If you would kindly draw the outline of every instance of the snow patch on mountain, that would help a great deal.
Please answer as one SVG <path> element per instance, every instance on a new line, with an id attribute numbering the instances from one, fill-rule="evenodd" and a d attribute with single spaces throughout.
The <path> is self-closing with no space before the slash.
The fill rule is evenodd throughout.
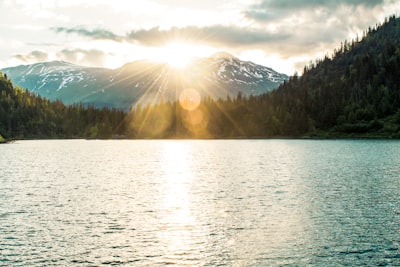
<path id="1" fill-rule="evenodd" d="M 243 61 L 227 53 L 218 53 L 210 57 L 195 59 L 187 68 L 179 71 L 172 69 L 167 65 L 143 60 L 128 63 L 117 69 L 92 68 L 80 66 L 61 61 L 57 61 L 18 66 L 1 70 L 5 73 L 17 84 L 44 97 L 54 100 L 59 99 L 68 104 L 79 102 L 94 104 L 99 103 L 100 106 L 106 106 L 128 109 L 138 101 L 142 99 L 148 99 L 152 103 L 162 100 L 176 100 L 177 94 L 184 87 L 200 87 L 202 94 L 217 98 L 224 98 L 228 96 L 236 96 L 238 92 L 242 92 L 245 96 L 260 94 L 273 90 L 289 78 L 285 75 L 277 72 L 270 68 L 247 61 Z"/>

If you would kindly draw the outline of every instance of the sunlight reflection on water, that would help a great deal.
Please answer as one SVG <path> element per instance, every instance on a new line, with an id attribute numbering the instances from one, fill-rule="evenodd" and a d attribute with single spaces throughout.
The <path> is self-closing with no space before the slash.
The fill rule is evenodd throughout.
<path id="1" fill-rule="evenodd" d="M 159 177 L 162 181 L 160 184 L 161 187 L 159 191 L 161 197 L 160 203 L 160 210 L 162 210 L 160 221 L 161 228 L 158 234 L 161 244 L 168 244 L 168 248 L 167 255 L 171 256 L 178 255 L 187 249 L 192 238 L 192 231 L 195 226 L 195 219 L 191 213 L 192 208 L 191 197 L 189 192 L 194 176 L 189 166 L 190 156 L 187 151 L 185 144 L 178 142 L 168 142 L 163 145 L 161 152 L 161 156 L 163 163 L 163 177 Z"/>
<path id="2" fill-rule="evenodd" d="M 98 266 L 114 265 L 129 266 L 163 266 L 167 264 L 181 266 L 245 266 L 294 265 L 298 266 L 375 265 L 388 265 L 395 266 L 400 264 L 400 182 L 398 178 L 400 172 L 399 141 L 367 141 L 236 140 L 114 141 L 56 140 L 50 141 L 22 141 L 0 147 L 0 266 Z"/>

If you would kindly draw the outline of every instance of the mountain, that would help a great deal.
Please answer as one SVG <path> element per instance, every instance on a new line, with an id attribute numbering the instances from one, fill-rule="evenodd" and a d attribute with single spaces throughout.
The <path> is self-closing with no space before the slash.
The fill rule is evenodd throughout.
<path id="1" fill-rule="evenodd" d="M 61 61 L 54 61 L 52 62 L 38 63 L 30 65 L 22 65 L 15 67 L 7 68 L 0 70 L 18 85 L 46 98 L 53 100 L 59 99 L 62 100 L 69 104 L 85 99 L 85 97 L 96 90 L 93 86 L 98 82 L 104 81 L 104 76 L 108 76 L 108 70 L 99 68 L 92 68 L 84 67 Z"/>
<path id="2" fill-rule="evenodd" d="M 73 105 L 67 106 L 59 101 L 51 101 L 45 98 L 39 97 L 33 93 L 16 86 L 9 80 L 7 76 L 0 73 L 0 143 L 9 140 L 23 138 L 102 138 L 118 137 L 126 133 L 125 122 L 126 112 L 115 109 L 96 109 L 92 107 L 85 107 L 82 105 Z"/>
<path id="3" fill-rule="evenodd" d="M 288 79 L 286 75 L 277 72 L 270 68 L 241 60 L 227 53 L 218 53 L 206 58 L 195 59 L 184 69 L 175 69 L 166 64 L 142 60 L 129 63 L 117 69 L 95 68 L 85 67 L 61 61 L 46 62 L 7 68 L 0 70 L 18 85 L 28 89 L 32 92 L 52 100 L 58 99 L 67 104 L 81 103 L 98 107 L 106 106 L 127 110 L 138 102 L 144 104 L 158 102 L 162 100 L 176 100 L 183 89 L 188 88 L 196 89 L 203 97 L 208 96 L 215 99 L 219 98 L 234 97 L 240 92 L 245 96 L 262 94 L 271 91 Z"/>
<path id="4" fill-rule="evenodd" d="M 392 16 L 383 23 L 365 31 L 362 37 L 351 41 L 344 41 L 339 48 L 334 50 L 332 54 L 305 67 L 301 76 L 295 75 L 271 92 L 252 97 L 237 97 L 231 100 L 214 102 L 203 100 L 198 110 L 190 112 L 184 111 L 167 104 L 150 106 L 137 110 L 129 121 L 138 129 L 135 136 L 164 138 L 172 136 L 185 137 L 220 138 L 233 137 L 327 137 L 400 138 L 400 19 Z"/>
<path id="5" fill-rule="evenodd" d="M 400 138 L 400 60 L 400 19 L 393 16 L 375 28 L 369 28 L 360 39 L 345 41 L 332 55 L 305 67 L 302 76 L 295 75 L 272 91 L 252 97 L 247 97 L 240 94 L 233 98 L 215 100 L 210 97 L 204 98 L 196 108 L 176 99 L 180 89 L 188 87 L 195 88 L 199 93 L 219 92 L 223 95 L 235 90 L 234 84 L 244 85 L 247 95 L 263 83 L 261 77 L 275 77 L 271 71 L 248 62 L 243 62 L 229 55 L 217 54 L 210 58 L 200 59 L 184 70 L 173 70 L 164 65 L 140 61 L 127 64 L 116 70 L 84 68 L 63 62 L 56 62 L 22 67 L 21 71 L 26 80 L 30 74 L 35 73 L 48 83 L 53 83 L 54 92 L 64 92 L 67 87 L 60 86 L 74 81 L 82 85 L 76 90 L 101 92 L 90 94 L 108 101 L 104 96 L 109 94 L 113 101 L 119 95 L 128 99 L 128 104 L 138 101 L 154 101 L 156 105 L 139 105 L 127 112 L 115 109 L 96 109 L 91 106 L 78 105 L 66 106 L 60 101 L 52 102 L 30 91 L 15 87 L 6 75 L 0 74 L 0 134 L 7 139 L 26 137 L 41 138 L 107 138 L 111 137 L 144 138 L 193 138 L 308 137 L 369 137 Z M 93 84 L 103 82 L 103 87 L 86 89 Z M 158 101 L 171 97 L 176 101 Z"/>

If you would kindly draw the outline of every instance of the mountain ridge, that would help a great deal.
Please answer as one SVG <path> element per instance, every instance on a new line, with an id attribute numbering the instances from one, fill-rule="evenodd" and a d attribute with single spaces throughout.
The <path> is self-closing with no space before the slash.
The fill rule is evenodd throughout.
<path id="1" fill-rule="evenodd" d="M 67 104 L 81 103 L 98 107 L 104 106 L 128 110 L 137 103 L 145 104 L 154 102 L 161 98 L 172 101 L 177 99 L 176 93 L 187 87 L 192 87 L 198 90 L 203 97 L 211 97 L 215 99 L 235 96 L 240 92 L 245 95 L 259 95 L 273 90 L 288 79 L 287 75 L 277 72 L 270 68 L 247 61 L 243 61 L 236 57 L 225 52 L 220 52 L 206 58 L 195 58 L 183 69 L 174 69 L 166 63 L 155 62 L 147 60 L 139 60 L 126 63 L 120 67 L 115 69 L 82 66 L 63 61 L 40 62 L 33 64 L 17 66 L 1 69 L 14 83 L 50 100 L 60 100 Z"/>
<path id="2" fill-rule="evenodd" d="M 247 97 L 239 94 L 235 97 L 217 101 L 206 97 L 198 103 L 193 94 L 178 100 L 156 102 L 157 98 L 149 97 L 154 103 L 136 106 L 128 112 L 115 109 L 97 109 L 92 106 L 76 105 L 66 106 L 60 101 L 50 101 L 20 87 L 15 87 L 6 75 L 0 74 L 0 134 L 7 139 L 28 137 L 43 138 L 118 138 L 278 138 L 285 137 L 312 138 L 400 138 L 400 39 L 400 19 L 392 16 L 382 24 L 367 30 L 360 40 L 344 41 L 340 48 L 334 50 L 333 54 L 304 67 L 302 76 L 294 75 L 275 90 L 256 96 Z M 224 59 L 220 61 L 204 60 L 204 64 L 214 63 L 214 71 L 209 78 L 216 82 L 218 74 L 224 82 L 229 83 L 221 69 L 226 68 L 233 70 L 226 73 L 233 76 L 234 69 L 240 70 L 241 64 L 230 59 Z M 176 83 L 180 82 L 179 75 L 173 74 L 174 78 L 163 80 L 169 72 L 165 64 L 150 65 L 164 75 L 159 81 L 151 79 L 154 90 L 159 91 L 159 85 Z M 125 86 L 135 87 L 147 94 L 146 87 L 131 80 L 118 79 L 122 92 Z M 113 73 L 115 77 L 105 75 L 103 79 L 113 79 L 118 75 L 128 78 L 123 72 L 131 73 L 129 67 L 141 70 L 134 65 L 128 65 Z M 148 68 L 134 73 L 138 76 L 149 76 Z M 251 68 L 251 64 L 246 66 L 251 74 Z M 164 95 L 160 92 L 158 96 L 161 100 Z M 43 66 L 39 67 L 35 70 L 40 72 Z M 171 92 L 175 98 L 178 92 Z M 106 92 L 108 88 L 100 88 Z"/>

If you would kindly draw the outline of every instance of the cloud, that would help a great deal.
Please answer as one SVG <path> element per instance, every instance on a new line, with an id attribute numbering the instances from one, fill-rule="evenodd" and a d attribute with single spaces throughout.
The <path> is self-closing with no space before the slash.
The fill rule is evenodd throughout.
<path id="1" fill-rule="evenodd" d="M 359 10 L 370 10 L 383 5 L 386 0 L 338 0 L 334 1 L 328 0 L 278 0 L 280 1 L 272 0 L 263 0 L 257 4 L 252 5 L 246 10 L 241 13 L 248 19 L 260 22 L 270 22 L 282 20 L 288 17 L 293 17 L 304 18 L 304 12 L 311 14 L 321 12 L 325 12 L 325 18 L 328 18 L 339 10 L 343 9 L 352 10 L 358 9 Z M 354 17 L 354 14 L 349 15 Z"/>
<path id="2" fill-rule="evenodd" d="M 22 1 L 0 0 L 0 4 L 6 12 L 2 14 L 7 24 L 2 25 L 2 34 L 0 41 L 4 43 L 0 52 L 3 63 L 10 54 L 16 54 L 13 59 L 24 62 L 58 58 L 80 64 L 93 65 L 113 64 L 143 57 L 167 43 L 178 40 L 206 46 L 215 50 L 225 50 L 237 55 L 253 50 L 262 51 L 261 56 L 248 59 L 253 60 L 263 57 L 266 65 L 273 67 L 276 59 L 296 64 L 296 70 L 302 64 L 319 58 L 339 47 L 341 42 L 362 35 L 363 30 L 383 20 L 384 16 L 399 12 L 399 0 L 222 0 L 217 2 L 209 0 L 196 1 L 172 0 L 168 1 L 160 0 L 138 1 L 116 0 L 112 1 L 46 0 Z M 40 43 L 32 43 L 38 35 L 40 29 Z M 38 50 L 27 54 L 19 53 L 32 50 Z M 16 27 L 22 20 L 24 23 L 23 27 Z M 65 21 L 61 20 L 62 15 L 66 17 Z M 33 31 L 32 27 L 39 29 Z"/>
<path id="3" fill-rule="evenodd" d="M 294 69 L 301 70 L 305 63 L 322 58 L 327 54 L 332 54 L 335 48 L 339 47 L 341 42 L 354 39 L 357 35 L 361 37 L 364 30 L 382 20 L 382 14 L 387 14 L 385 7 L 393 0 L 337 0 L 335 1 L 327 0 L 260 0 L 259 1 L 244 8 L 241 13 L 244 19 L 248 24 L 261 29 L 271 29 L 271 32 L 286 34 L 285 40 L 280 43 L 269 43 L 265 46 L 261 48 L 266 54 L 277 54 L 281 58 L 292 62 Z"/>
<path id="4" fill-rule="evenodd" d="M 103 65 L 106 58 L 109 54 L 106 53 L 102 51 L 94 49 L 87 50 L 81 49 L 64 49 L 56 53 L 56 55 L 58 59 L 77 64 L 91 66 L 101 66 Z"/>
<path id="5" fill-rule="evenodd" d="M 211 44 L 223 46 L 230 46 L 234 45 L 240 46 L 253 45 L 272 42 L 283 41 L 288 36 L 285 34 L 271 34 L 264 30 L 233 26 L 214 25 L 205 27 L 189 26 L 180 28 L 176 27 L 166 30 L 162 30 L 157 27 L 146 30 L 140 30 L 132 31 L 127 34 L 127 38 L 138 42 L 145 45 L 157 45 L 169 42 L 175 40 L 184 40 L 207 44 Z"/>
<path id="6" fill-rule="evenodd" d="M 27 54 L 19 54 L 12 56 L 16 59 L 25 62 L 45 61 L 47 61 L 49 57 L 47 53 L 45 52 L 35 50 Z"/>
<path id="7" fill-rule="evenodd" d="M 332 49 L 346 39 L 353 38 L 369 26 L 374 25 L 379 21 L 377 16 L 382 13 L 385 0 L 338 0 L 334 1 L 326 0 L 263 0 L 260 2 L 250 6 L 241 13 L 250 23 L 260 26 L 258 27 L 274 28 L 276 32 L 286 32 L 288 35 L 287 41 L 296 43 L 298 47 L 306 51 L 311 48 L 323 50 Z M 294 49 L 293 54 L 298 51 Z"/>
<path id="8" fill-rule="evenodd" d="M 83 27 L 76 27 L 72 28 L 62 27 L 54 27 L 49 29 L 57 33 L 76 34 L 82 36 L 88 37 L 92 39 L 101 40 L 107 40 L 120 41 L 121 37 L 117 35 L 110 31 L 103 29 L 97 29 L 89 30 Z"/>
<path id="9" fill-rule="evenodd" d="M 313 9 L 323 7 L 333 9 L 339 8 L 341 5 L 352 6 L 357 6 L 374 7 L 384 3 L 384 0 L 338 0 L 334 1 L 330 0 L 278 0 L 280 1 L 272 0 L 264 0 L 260 3 L 255 5 L 252 7 L 256 9 L 276 10 L 290 10 Z"/>
<path id="10" fill-rule="evenodd" d="M 101 51 L 100 50 L 92 49 L 87 50 L 83 49 L 64 49 L 55 53 L 58 60 L 62 60 L 73 63 L 78 64 L 90 66 L 102 66 L 107 58 L 109 56 L 113 56 L 112 54 Z M 21 62 L 28 63 L 40 62 L 49 61 L 52 56 L 46 52 L 40 51 L 35 50 L 30 52 L 27 54 L 18 54 L 13 56 L 13 58 Z"/>
<path id="11" fill-rule="evenodd" d="M 50 28 L 57 33 L 76 34 L 95 40 L 110 40 L 118 42 L 132 42 L 147 46 L 159 46 L 177 40 L 223 46 L 241 46 L 263 44 L 273 42 L 284 41 L 289 35 L 285 33 L 271 33 L 264 29 L 248 28 L 235 26 L 213 25 L 212 26 L 200 27 L 196 26 L 174 27 L 164 30 L 159 27 L 155 27 L 148 29 L 143 29 L 133 30 L 129 32 L 124 36 L 120 36 L 110 31 L 101 29 L 89 30 L 83 27 L 76 27 L 72 28 L 60 27 Z"/>

